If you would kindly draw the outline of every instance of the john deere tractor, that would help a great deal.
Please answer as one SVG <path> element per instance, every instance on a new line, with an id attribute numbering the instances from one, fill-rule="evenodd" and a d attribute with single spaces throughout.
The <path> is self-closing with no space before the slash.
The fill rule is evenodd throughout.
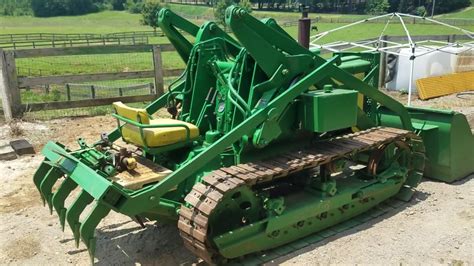
<path id="1" fill-rule="evenodd" d="M 234 36 L 229 35 L 215 23 L 208 22 L 199 27 L 164 8 L 159 13 L 160 27 L 187 65 L 181 76 L 171 83 L 166 93 L 143 108 L 133 108 L 119 102 L 113 104 L 118 128 L 90 144 L 79 138 L 80 149 L 74 151 L 57 142 L 48 142 L 42 152 L 46 158 L 34 175 L 34 182 L 51 211 L 56 209 L 62 226 L 69 223 L 77 243 L 82 239 L 93 258 L 96 245 L 94 231 L 99 222 L 112 210 L 126 215 L 139 222 L 145 219 L 176 223 L 185 246 L 199 257 L 210 263 L 221 263 L 286 244 L 352 218 L 393 197 L 409 201 L 423 176 L 448 182 L 457 180 L 474 172 L 474 138 L 464 115 L 455 112 L 406 107 L 378 90 L 379 53 L 335 53 L 328 60 L 300 45 L 272 19 L 258 20 L 239 7 L 230 7 L 226 10 L 225 19 Z M 170 112 L 167 118 L 154 116 L 161 108 Z M 72 193 L 76 197 L 69 206 L 65 207 L 65 200 Z M 90 213 L 80 220 L 81 213 L 91 204 Z M 78 187 L 81 191 L 77 195 L 71 192 Z"/>

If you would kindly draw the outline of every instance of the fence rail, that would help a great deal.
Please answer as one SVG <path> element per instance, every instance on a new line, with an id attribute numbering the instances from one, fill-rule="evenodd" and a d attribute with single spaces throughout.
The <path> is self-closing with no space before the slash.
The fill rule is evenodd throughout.
<path id="1" fill-rule="evenodd" d="M 45 33 L 8 34 L 0 34 L 0 48 L 7 49 L 41 48 L 42 47 L 66 47 L 81 46 L 104 45 L 110 45 L 114 44 L 118 45 L 125 44 L 150 44 L 149 38 L 163 36 L 162 31 L 156 31 L 119 32 L 118 33 L 102 34 L 90 34 L 86 33 L 82 34 L 67 34 Z"/>
<path id="2" fill-rule="evenodd" d="M 138 37 L 150 37 L 163 36 L 163 33 L 159 30 L 155 31 L 144 31 L 122 32 L 103 34 L 81 33 L 73 34 L 51 33 L 34 33 L 12 34 L 0 34 L 0 43 L 8 43 L 26 41 L 39 41 L 43 40 L 50 41 L 54 40 L 57 41 L 82 40 L 89 39 L 125 38 Z"/>
<path id="3" fill-rule="evenodd" d="M 85 46 L 108 45 L 124 45 L 131 44 L 129 45 L 142 44 L 149 44 L 149 37 L 133 37 L 131 38 L 111 38 L 95 39 L 73 40 L 67 40 L 35 41 L 27 41 L 15 42 L 8 44 L 0 44 L 0 48 L 9 49 L 22 49 L 27 48 L 60 47 L 68 47 Z"/>
<path id="4" fill-rule="evenodd" d="M 153 100 L 164 93 L 164 78 L 178 76 L 182 73 L 183 69 L 163 69 L 162 64 L 162 52 L 174 51 L 174 47 L 168 43 L 164 45 L 120 45 L 77 47 L 10 50 L 0 50 L 0 87 L 5 119 L 21 117 L 24 112 L 74 108 L 107 105 L 115 101 L 129 102 L 146 101 Z M 45 76 L 35 77 L 24 77 L 17 75 L 16 60 L 26 58 L 91 54 L 137 53 L 135 52 L 149 52 L 152 57 L 153 65 L 151 70 L 129 71 L 102 73 Z M 73 100 L 71 96 L 71 90 L 80 86 L 73 83 L 122 80 L 145 79 L 154 78 L 154 85 L 140 85 L 116 87 L 117 92 L 111 95 L 104 95 L 99 93 L 115 86 L 85 85 L 80 85 L 88 91 L 89 99 Z M 46 85 L 45 91 L 49 92 L 49 84 L 65 85 L 66 100 L 45 102 L 23 103 L 21 99 L 21 91 Z M 124 95 L 131 88 L 140 92 L 144 95 Z"/>

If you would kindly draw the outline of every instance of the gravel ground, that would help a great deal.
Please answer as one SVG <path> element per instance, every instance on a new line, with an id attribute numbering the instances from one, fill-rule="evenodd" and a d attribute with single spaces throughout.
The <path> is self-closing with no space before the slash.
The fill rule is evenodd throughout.
<path id="1" fill-rule="evenodd" d="M 426 180 L 420 184 L 413 200 L 397 211 L 390 212 L 376 219 L 278 259 L 267 264 L 301 265 L 328 264 L 436 264 L 470 265 L 474 263 L 474 180 L 472 175 L 453 184 L 447 184 Z M 34 265 L 55 264 L 69 264 L 86 265 L 90 264 L 88 253 L 83 244 L 76 249 L 71 231 L 67 228 L 62 233 L 56 213 L 50 216 L 46 207 L 43 207 L 38 193 L 31 182 L 31 177 L 42 159 L 40 155 L 22 157 L 13 161 L 0 161 L 0 170 L 2 181 L 0 194 L 0 264 Z M 98 264 L 156 264 L 160 265 L 203 264 L 183 247 L 175 225 L 167 225 L 149 222 L 144 229 L 127 217 L 116 213 L 112 213 L 102 221 L 97 230 L 98 244 L 95 261 Z M 53 120 L 44 122 L 22 123 L 18 126 L 23 129 L 23 136 L 32 142 L 38 152 L 48 139 L 54 139 L 73 147 L 77 137 L 81 136 L 91 141 L 97 139 L 100 133 L 109 130 L 116 125 L 111 116 L 97 117 Z M 474 104 L 453 98 L 456 102 L 452 107 L 467 114 L 471 127 L 474 127 Z M 6 125 L 0 126 L 0 139 L 13 139 L 9 134 L 10 128 Z M 439 107 L 449 100 L 433 101 L 430 106 Z M 402 102 L 404 95 L 395 94 Z"/>

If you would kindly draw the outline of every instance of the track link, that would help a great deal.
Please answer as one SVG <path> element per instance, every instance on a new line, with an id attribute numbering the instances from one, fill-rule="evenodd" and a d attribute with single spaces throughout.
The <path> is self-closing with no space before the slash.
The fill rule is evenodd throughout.
<path id="1" fill-rule="evenodd" d="M 207 237 L 208 224 L 210 215 L 222 199 L 225 193 L 244 185 L 252 187 L 256 184 L 267 182 L 284 177 L 296 172 L 326 164 L 334 160 L 345 157 L 349 154 L 367 151 L 400 139 L 410 139 L 422 143 L 421 139 L 411 131 L 385 127 L 377 127 L 363 131 L 334 138 L 316 143 L 313 147 L 303 150 L 283 153 L 274 158 L 227 167 L 218 169 L 203 177 L 202 182 L 195 184 L 192 190 L 185 198 L 187 205 L 182 206 L 179 213 L 178 227 L 185 246 L 195 254 L 207 262 L 213 264 L 219 253 L 211 247 Z M 423 169 L 414 169 L 416 175 L 421 178 Z M 424 158 L 423 150 L 418 154 Z M 418 184 L 408 184 L 414 187 Z"/>

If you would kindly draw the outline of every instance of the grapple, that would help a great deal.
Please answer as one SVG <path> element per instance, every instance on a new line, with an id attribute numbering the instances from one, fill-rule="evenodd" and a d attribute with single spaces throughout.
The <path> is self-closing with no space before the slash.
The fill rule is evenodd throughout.
<path id="1" fill-rule="evenodd" d="M 78 247 L 81 238 L 87 247 L 92 259 L 96 245 L 96 240 L 94 236 L 95 229 L 99 222 L 108 214 L 111 209 L 102 199 L 107 195 L 112 195 L 109 192 L 112 185 L 106 178 L 106 172 L 102 170 L 107 167 L 106 158 L 101 154 L 92 149 L 83 146 L 79 151 L 75 153 L 68 150 L 60 144 L 52 142 L 48 142 L 42 152 L 45 156 L 45 158 L 34 175 L 33 180 L 35 185 L 39 191 L 44 204 L 47 204 L 52 215 L 54 209 L 58 214 L 61 226 L 64 231 L 66 221 L 73 232 L 76 245 Z M 67 209 L 65 206 L 65 201 L 75 190 L 79 185 L 80 189 L 78 193 L 74 193 L 75 198 Z M 90 204 L 92 205 L 89 214 L 81 221 L 80 216 Z M 99 168 L 103 165 L 102 169 Z"/>

